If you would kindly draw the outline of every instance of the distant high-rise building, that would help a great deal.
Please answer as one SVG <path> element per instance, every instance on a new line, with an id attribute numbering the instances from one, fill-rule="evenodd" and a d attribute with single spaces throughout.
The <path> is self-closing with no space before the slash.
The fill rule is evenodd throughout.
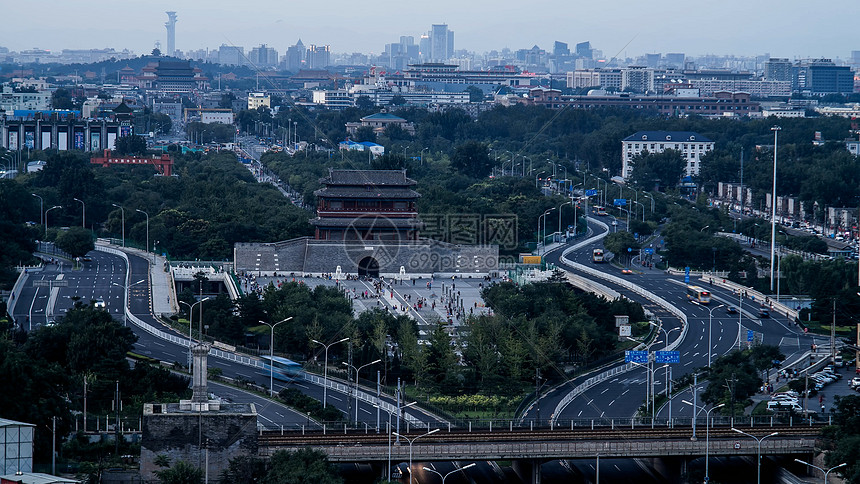
<path id="1" fill-rule="evenodd" d="M 684 65 L 685 57 L 685 53 L 667 53 L 664 60 L 666 67 L 673 68 L 682 68 Z"/>
<path id="2" fill-rule="evenodd" d="M 419 40 L 419 55 L 422 61 L 430 61 L 430 56 L 431 46 L 430 37 L 428 34 L 423 34 Z"/>
<path id="3" fill-rule="evenodd" d="M 553 56 L 566 56 L 570 55 L 570 50 L 568 44 L 564 42 L 555 41 L 553 47 Z"/>
<path id="4" fill-rule="evenodd" d="M 312 69 L 324 69 L 330 65 L 330 45 L 318 46 L 311 44 L 307 51 L 307 68 Z"/>
<path id="5" fill-rule="evenodd" d="M 433 24 L 429 35 L 430 41 L 430 52 L 429 59 L 434 62 L 444 62 L 453 56 L 454 46 L 453 37 L 454 33 L 448 29 L 447 24 Z"/>
<path id="6" fill-rule="evenodd" d="M 170 56 L 176 56 L 175 43 L 175 27 L 177 20 L 177 15 L 175 11 L 167 11 L 166 13 L 168 16 L 168 20 L 165 24 L 167 31 L 167 50 L 166 54 Z"/>
<path id="7" fill-rule="evenodd" d="M 278 54 L 276 50 L 262 43 L 259 47 L 253 47 L 248 56 L 249 63 L 260 68 L 275 68 L 278 64 Z"/>
<path id="8" fill-rule="evenodd" d="M 854 88 L 854 77 L 849 66 L 838 66 L 830 59 L 814 59 L 800 62 L 797 68 L 799 80 L 802 76 L 804 80 L 803 84 L 798 86 L 799 90 L 804 90 L 816 94 L 843 93 L 841 94 L 852 93 Z"/>
<path id="9" fill-rule="evenodd" d="M 288 48 L 285 54 L 284 65 L 285 69 L 291 72 L 295 73 L 304 67 L 304 63 L 306 54 L 306 49 L 300 38 L 296 44 Z"/>
<path id="10" fill-rule="evenodd" d="M 860 64 L 860 50 L 855 50 L 851 51 L 851 63 L 856 65 Z M 1 50 L 0 50 L 1 53 L 3 51 Z"/>
<path id="11" fill-rule="evenodd" d="M 793 67 L 791 62 L 786 58 L 771 58 L 764 63 L 764 79 L 770 81 L 787 81 L 791 82 L 793 78 Z"/>
<path id="12" fill-rule="evenodd" d="M 590 41 L 585 42 L 577 43 L 575 47 L 575 53 L 579 56 L 588 58 L 592 58 L 593 50 L 591 46 Z"/>
<path id="13" fill-rule="evenodd" d="M 646 66 L 650 68 L 657 68 L 662 60 L 662 55 L 659 53 L 655 53 L 653 54 L 646 54 L 645 56 Z"/>
<path id="14" fill-rule="evenodd" d="M 230 46 L 223 44 L 219 47 L 218 56 L 218 63 L 222 65 L 229 65 L 240 66 L 245 64 L 244 48 L 239 46 Z"/>

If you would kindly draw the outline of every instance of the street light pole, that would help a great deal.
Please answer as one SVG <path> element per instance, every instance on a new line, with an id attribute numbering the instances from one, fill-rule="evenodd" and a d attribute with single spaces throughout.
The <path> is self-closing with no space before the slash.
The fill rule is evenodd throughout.
<path id="1" fill-rule="evenodd" d="M 570 201 L 564 202 L 559 205 L 558 210 L 559 221 L 558 222 L 558 229 L 560 233 L 562 230 L 562 207 L 565 205 L 569 204 L 573 206 L 573 202 L 571 199 Z M 574 210 L 575 212 L 575 207 Z"/>
<path id="2" fill-rule="evenodd" d="M 782 128 L 779 126 L 774 126 L 770 129 L 774 132 L 774 146 L 773 169 L 773 184 L 771 204 L 772 206 L 771 229 L 771 240 L 770 263 L 770 291 L 773 292 L 774 288 L 774 264 L 773 264 L 775 253 L 775 237 L 776 233 L 775 229 L 776 219 L 776 184 L 777 162 L 777 149 L 778 133 Z"/>
<path id="3" fill-rule="evenodd" d="M 767 438 L 775 436 L 779 434 L 779 432 L 774 432 L 765 436 L 758 438 L 748 433 L 742 431 L 733 427 L 731 430 L 738 433 L 745 435 L 757 441 L 757 484 L 761 484 L 761 447 L 762 441 Z"/>
<path id="4" fill-rule="evenodd" d="M 192 347 L 193 311 L 193 307 L 204 302 L 205 301 L 211 299 L 208 296 L 192 304 L 190 304 L 184 301 L 179 301 L 178 300 L 179 304 L 183 304 L 189 307 L 189 340 L 188 367 L 190 373 L 191 365 L 193 360 L 192 353 Z M 202 305 L 200 311 L 200 320 L 202 325 Z"/>
<path id="5" fill-rule="evenodd" d="M 149 216 L 147 212 L 136 208 L 136 212 L 143 213 L 146 217 L 146 252 L 149 253 Z"/>
<path id="6" fill-rule="evenodd" d="M 422 468 L 426 471 L 434 473 L 440 476 L 442 480 L 442 484 L 444 484 L 447 477 L 457 472 L 461 472 L 476 465 L 476 463 L 471 463 L 463 467 L 455 469 L 443 475 L 439 472 L 433 469 L 429 468 L 425 466 Z"/>
<path id="7" fill-rule="evenodd" d="M 709 354 L 708 355 L 708 367 L 711 368 L 711 362 L 713 350 L 712 343 L 712 317 L 713 311 L 719 308 L 724 306 L 724 303 L 710 309 L 706 308 L 709 312 L 708 341 Z M 695 304 L 700 306 L 704 308 L 704 306 L 699 303 L 695 301 L 691 301 Z M 738 337 L 740 338 L 740 333 Z"/>
<path id="8" fill-rule="evenodd" d="M 410 476 L 410 484 L 414 483 L 413 482 L 413 474 L 411 470 L 412 464 L 412 446 L 414 442 L 423 437 L 430 435 L 439 431 L 438 428 L 425 433 L 415 437 L 411 439 L 394 431 L 394 435 L 403 438 L 408 441 L 409 447 L 409 464 L 408 468 Z"/>
<path id="9" fill-rule="evenodd" d="M 386 412 L 389 416 L 388 425 L 388 454 L 387 471 L 386 475 L 387 477 L 387 481 L 391 482 L 391 457 L 392 459 L 391 442 L 392 428 L 391 419 L 394 412 L 376 403 L 375 407 Z M 412 402 L 401 406 L 400 411 L 404 409 L 412 406 L 417 404 L 417 400 Z M 400 418 L 400 415 L 397 416 Z"/>
<path id="10" fill-rule="evenodd" d="M 146 281 L 145 278 L 134 283 L 128 285 L 124 285 L 113 282 L 112 285 L 115 285 L 124 289 L 124 295 L 123 318 L 123 322 L 124 326 L 127 326 L 128 297 L 128 293 L 131 287 Z"/>
<path id="11" fill-rule="evenodd" d="M 44 214 L 45 232 L 45 237 L 47 240 L 48 224 L 48 214 L 51 210 L 59 208 L 62 208 L 62 206 L 58 206 L 56 205 L 46 210 Z"/>
<path id="12" fill-rule="evenodd" d="M 830 472 L 836 469 L 847 465 L 847 463 L 842 463 L 838 465 L 826 470 L 822 468 L 799 459 L 795 458 L 795 461 L 813 468 L 817 469 L 823 473 L 824 473 L 824 484 L 828 484 L 828 477 Z"/>
<path id="13" fill-rule="evenodd" d="M 356 425 L 358 422 L 358 390 L 359 372 L 364 368 L 371 365 L 381 362 L 381 359 L 378 359 L 371 362 L 361 366 L 357 368 L 347 362 L 343 362 L 343 364 L 355 371 L 356 376 L 355 377 L 355 419 Z"/>
<path id="14" fill-rule="evenodd" d="M 43 198 L 35 193 L 31 193 L 31 195 L 39 199 L 40 201 L 40 219 L 38 223 L 43 224 L 44 219 L 43 218 L 44 207 Z"/>
<path id="15" fill-rule="evenodd" d="M 270 346 L 270 359 L 269 363 L 270 369 L 270 397 L 273 396 L 273 374 L 274 362 L 273 358 L 274 338 L 274 330 L 276 326 L 280 324 L 288 321 L 292 319 L 292 317 L 289 317 L 274 324 L 263 321 L 258 321 L 261 323 L 266 325 L 270 327 L 271 331 Z"/>
<path id="16" fill-rule="evenodd" d="M 122 219 L 122 246 L 125 247 L 125 223 L 124 208 L 118 204 L 112 203 L 111 205 L 113 206 L 121 209 Z"/>
<path id="17" fill-rule="evenodd" d="M 73 200 L 82 203 L 82 228 L 86 228 L 85 221 L 85 203 L 81 200 L 77 198 L 73 198 Z"/>
<path id="18" fill-rule="evenodd" d="M 323 407 L 325 410 L 327 403 L 327 389 L 328 385 L 327 376 L 327 366 L 328 360 L 327 356 L 329 347 L 349 340 L 349 338 L 344 338 L 334 342 L 327 345 L 321 342 L 314 339 L 310 340 L 313 342 L 323 346 L 325 349 L 324 376 L 324 394 Z"/>
<path id="19" fill-rule="evenodd" d="M 696 417 L 695 412 L 698 410 L 705 411 L 706 415 L 706 456 L 705 477 L 704 479 L 706 483 L 710 480 L 709 475 L 709 436 L 710 418 L 710 414 L 712 411 L 724 406 L 726 404 L 720 404 L 715 406 L 710 409 L 706 410 L 704 407 L 697 405 L 685 400 L 682 400 L 683 403 L 690 405 L 694 407 L 694 420 Z"/>

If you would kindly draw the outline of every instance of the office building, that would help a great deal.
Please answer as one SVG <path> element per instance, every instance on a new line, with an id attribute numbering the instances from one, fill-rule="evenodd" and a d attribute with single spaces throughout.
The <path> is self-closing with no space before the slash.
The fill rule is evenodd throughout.
<path id="1" fill-rule="evenodd" d="M 304 66 L 306 51 L 305 47 L 300 38 L 297 43 L 287 49 L 284 58 L 284 68 L 288 71 L 295 73 L 302 69 Z"/>
<path id="2" fill-rule="evenodd" d="M 765 62 L 764 69 L 764 79 L 770 81 L 775 81 L 792 82 L 793 78 L 793 67 L 791 62 L 786 58 L 770 58 Z"/>
<path id="3" fill-rule="evenodd" d="M 621 90 L 636 93 L 645 93 L 654 91 L 654 69 L 637 66 L 632 66 L 621 70 Z"/>
<path id="4" fill-rule="evenodd" d="M 239 46 L 230 46 L 223 44 L 219 47 L 218 54 L 218 63 L 222 65 L 229 65 L 238 66 L 245 65 L 245 61 L 244 48 Z"/>
<path id="5" fill-rule="evenodd" d="M 271 107 L 270 97 L 264 93 L 249 93 L 248 98 L 248 102 L 247 106 L 248 110 L 252 110 L 261 107 Z"/>
<path id="6" fill-rule="evenodd" d="M 593 54 L 593 50 L 591 46 L 590 41 L 585 42 L 577 43 L 575 47 L 575 52 L 577 56 L 588 58 L 592 58 Z"/>
<path id="7" fill-rule="evenodd" d="M 306 65 L 306 69 L 324 69 L 331 65 L 330 52 L 330 45 L 318 46 L 311 44 L 307 50 Z"/>
<path id="8" fill-rule="evenodd" d="M 433 24 L 430 33 L 430 60 L 437 62 L 444 62 L 453 57 L 454 47 L 454 32 L 449 30 L 447 24 Z"/>
<path id="9" fill-rule="evenodd" d="M 848 94 L 854 92 L 854 76 L 849 66 L 838 66 L 829 59 L 816 59 L 801 62 L 798 68 L 798 82 L 802 76 L 804 80 L 803 84 L 798 86 L 798 90 L 807 91 L 813 94 L 826 94 L 835 93 Z"/>
<path id="10" fill-rule="evenodd" d="M 279 59 L 278 52 L 273 48 L 269 47 L 265 44 L 261 44 L 260 46 L 252 48 L 248 56 L 249 63 L 253 66 L 262 69 L 271 69 L 277 67 Z"/>
<path id="11" fill-rule="evenodd" d="M 699 174 L 701 157 L 706 153 L 712 151 L 714 147 L 714 142 L 707 138 L 694 132 L 644 131 L 640 131 L 622 140 L 622 175 L 626 180 L 631 176 L 634 168 L 633 159 L 638 155 L 645 151 L 652 154 L 657 153 L 670 149 L 680 152 L 686 162 L 684 176 L 694 176 Z"/>

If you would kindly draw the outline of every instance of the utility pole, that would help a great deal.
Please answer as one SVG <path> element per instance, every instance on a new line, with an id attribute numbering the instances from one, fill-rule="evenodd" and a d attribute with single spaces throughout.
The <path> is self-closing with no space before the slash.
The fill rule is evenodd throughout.
<path id="1" fill-rule="evenodd" d="M 119 383 L 117 379 L 116 383 L 115 404 L 115 413 L 116 417 L 115 426 L 115 455 L 119 457 L 120 421 L 120 402 Z"/>
<path id="2" fill-rule="evenodd" d="M 836 351 L 835 338 L 836 316 L 835 312 L 836 308 L 836 300 L 834 297 L 832 304 L 832 319 L 830 339 L 831 355 L 831 364 L 835 367 L 836 359 L 835 361 Z"/>
<path id="3" fill-rule="evenodd" d="M 539 426 L 541 420 L 540 413 L 540 396 L 539 392 L 540 378 L 540 372 L 539 368 L 536 368 L 535 381 L 535 395 L 537 407 L 536 408 L 536 422 Z"/>

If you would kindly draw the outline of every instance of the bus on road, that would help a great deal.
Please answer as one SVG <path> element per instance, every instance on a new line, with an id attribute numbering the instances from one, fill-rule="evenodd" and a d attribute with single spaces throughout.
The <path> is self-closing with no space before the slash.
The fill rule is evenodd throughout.
<path id="1" fill-rule="evenodd" d="M 709 291 L 705 290 L 699 286 L 691 285 L 687 285 L 687 294 L 688 300 L 701 304 L 709 304 L 711 296 Z"/>
<path id="2" fill-rule="evenodd" d="M 270 375 L 275 379 L 291 382 L 303 378 L 303 369 L 300 364 L 289 359 L 277 356 L 271 357 L 267 355 L 259 357 L 263 364 L 263 371 L 260 373 L 266 376 Z"/>
<path id="3" fill-rule="evenodd" d="M 594 248 L 592 252 L 592 262 L 596 263 L 600 263 L 604 262 L 604 252 L 602 248 Z"/>

